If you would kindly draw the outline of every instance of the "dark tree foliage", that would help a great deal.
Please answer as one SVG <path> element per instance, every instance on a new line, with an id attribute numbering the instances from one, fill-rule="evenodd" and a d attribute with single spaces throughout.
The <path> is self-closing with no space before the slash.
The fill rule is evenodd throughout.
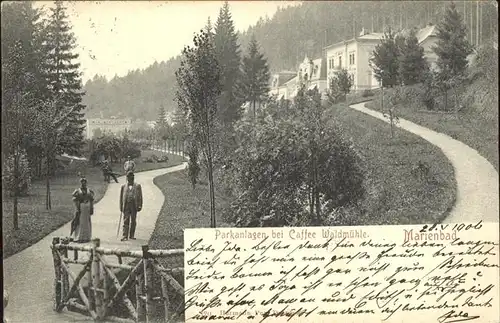
<path id="1" fill-rule="evenodd" d="M 385 33 L 379 44 L 375 48 L 370 59 L 370 65 L 374 72 L 375 78 L 385 87 L 392 87 L 398 84 L 399 78 L 398 76 L 399 64 L 398 58 L 400 53 L 397 45 L 395 41 L 395 35 L 392 29 L 389 28 Z"/>
<path id="2" fill-rule="evenodd" d="M 40 150 L 30 148 L 39 147 L 35 132 L 38 102 L 40 102 L 44 84 L 39 63 L 42 59 L 40 44 L 38 40 L 40 29 L 40 12 L 34 8 L 32 2 L 8 2 L 2 4 L 1 17 L 2 57 L 2 164 L 3 183 L 13 194 L 13 229 L 18 230 L 18 196 L 25 189 L 22 189 L 23 183 L 28 183 L 31 176 L 30 166 L 33 164 L 34 154 L 25 155 L 28 148 L 33 152 L 40 152 Z"/>
<path id="3" fill-rule="evenodd" d="M 410 34 L 405 38 L 400 50 L 399 63 L 399 73 L 401 84 L 410 85 L 422 82 L 426 71 L 429 68 L 426 60 L 424 56 L 424 49 L 419 45 L 417 37 L 415 36 L 415 32 L 412 30 Z"/>
<path id="4" fill-rule="evenodd" d="M 437 65 L 444 79 L 448 79 L 456 76 L 463 75 L 468 65 L 467 56 L 472 53 L 472 47 L 467 39 L 467 31 L 461 15 L 452 1 L 447 8 L 444 17 L 437 26 L 437 36 L 438 40 L 437 44 L 433 49 L 437 56 L 438 56 Z"/>
<path id="5" fill-rule="evenodd" d="M 241 78 L 239 91 L 242 95 L 245 102 L 250 102 L 253 110 L 254 118 L 256 114 L 256 103 L 260 103 L 268 95 L 269 89 L 269 84 L 270 76 L 266 58 L 264 56 L 259 50 L 258 44 L 256 39 L 252 38 L 246 54 L 243 59 Z"/>
<path id="6" fill-rule="evenodd" d="M 76 47 L 76 39 L 72 31 L 64 5 L 62 1 L 55 1 L 55 8 L 50 8 L 50 14 L 44 36 L 44 52 L 46 56 L 44 63 L 44 70 L 47 82 L 49 96 L 47 100 L 57 100 L 58 109 L 65 110 L 71 107 L 75 107 L 69 115 L 69 125 L 62 134 L 63 138 L 58 145 L 59 152 L 64 152 L 75 155 L 79 155 L 84 142 L 84 136 L 83 131 L 85 122 L 83 113 L 85 107 L 82 103 L 83 92 L 79 69 L 80 64 L 76 62 L 78 55 L 74 51 Z"/>
<path id="7" fill-rule="evenodd" d="M 236 87 L 240 77 L 240 51 L 237 34 L 235 30 L 228 2 L 226 0 L 220 10 L 215 26 L 214 35 L 213 39 L 215 44 L 216 57 L 221 66 L 221 77 L 220 81 L 222 86 L 222 91 L 219 100 L 219 118 L 224 128 L 231 128 L 234 122 L 240 118 L 242 111 L 241 106 L 242 102 L 238 98 L 237 89 Z"/>
<path id="8" fill-rule="evenodd" d="M 360 158 L 338 129 L 328 124 L 328 118 L 324 115 L 325 107 L 321 105 L 321 96 L 317 90 L 306 91 L 303 87 L 289 109 L 285 110 L 286 101 L 278 102 L 269 99 L 265 110 L 258 111 L 256 121 L 251 118 L 244 118 L 236 124 L 238 147 L 234 154 L 232 167 L 223 170 L 224 181 L 232 195 L 232 203 L 226 214 L 227 219 L 238 226 L 261 226 L 263 219 L 269 219 L 274 226 L 305 225 L 316 225 L 324 223 L 333 209 L 356 204 L 364 194 L 363 182 L 364 176 Z"/>

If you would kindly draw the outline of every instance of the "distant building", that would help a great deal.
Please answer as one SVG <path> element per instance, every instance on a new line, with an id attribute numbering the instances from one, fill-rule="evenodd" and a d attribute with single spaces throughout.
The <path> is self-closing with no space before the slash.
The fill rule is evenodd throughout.
<path id="1" fill-rule="evenodd" d="M 276 95 L 278 99 L 292 99 L 296 96 L 300 86 L 304 85 L 309 89 L 317 88 L 321 93 L 325 93 L 327 88 L 326 67 L 326 62 L 324 58 L 311 59 L 306 55 L 303 61 L 299 64 L 297 72 L 283 72 L 275 74 L 272 81 L 270 93 L 272 95 Z"/>
<path id="2" fill-rule="evenodd" d="M 361 90 L 378 88 L 379 85 L 369 64 L 370 59 L 375 48 L 380 42 L 383 37 L 384 33 L 367 33 L 363 30 L 358 37 L 331 45 L 325 48 L 328 63 L 327 70 L 327 87 L 329 87 L 330 78 L 337 72 L 345 68 L 353 77 L 354 84 L 352 90 Z M 416 36 L 420 44 L 424 50 L 424 55 L 430 64 L 431 68 L 435 68 L 437 57 L 432 48 L 436 43 L 437 39 L 436 34 L 436 26 L 430 25 L 417 31 Z M 401 33 L 406 33 L 410 30 L 405 30 Z"/>
<path id="3" fill-rule="evenodd" d="M 276 95 L 280 100 L 282 97 L 287 98 L 288 96 L 288 90 L 287 83 L 291 80 L 297 77 L 297 72 L 289 71 L 285 71 L 274 74 L 272 78 L 270 92 L 271 95 Z"/>
<path id="4" fill-rule="evenodd" d="M 369 65 L 369 60 L 373 51 L 383 37 L 383 33 L 375 33 L 365 34 L 363 30 L 359 37 L 331 45 L 325 48 L 327 61 L 327 87 L 329 87 L 331 78 L 340 70 L 345 69 L 353 76 L 353 90 L 357 90 L 370 89 L 378 87 L 378 83 L 374 76 L 373 72 Z"/>
<path id="5" fill-rule="evenodd" d="M 95 118 L 93 119 L 87 119 L 86 126 L 86 135 L 87 139 L 93 138 L 96 131 L 100 131 L 102 133 L 106 133 L 119 134 L 127 130 L 130 130 L 132 123 L 131 119 L 124 119 L 110 118 L 106 119 L 100 118 Z"/>

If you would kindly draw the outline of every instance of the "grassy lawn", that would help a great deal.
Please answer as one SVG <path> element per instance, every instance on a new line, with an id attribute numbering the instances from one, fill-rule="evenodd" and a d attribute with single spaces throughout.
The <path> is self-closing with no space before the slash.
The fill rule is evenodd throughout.
<path id="1" fill-rule="evenodd" d="M 189 228 L 210 227 L 210 209 L 208 184 L 205 180 L 199 183 L 194 190 L 188 180 L 186 171 L 180 171 L 178 172 L 166 174 L 155 178 L 154 182 L 161 190 L 166 198 L 157 220 L 156 225 L 149 242 L 150 249 L 183 249 L 184 245 L 183 236 L 184 229 Z M 159 259 L 161 264 L 166 268 L 184 267 L 184 258 L 181 256 L 172 257 Z M 177 312 L 183 305 L 184 297 L 175 293 L 169 288 L 169 299 L 171 303 L 171 312 Z M 217 209 L 219 212 L 226 202 L 225 197 L 217 193 L 216 197 Z M 184 283 L 184 278 L 182 274 L 174 273 L 172 275 L 183 287 Z M 217 218 L 217 227 L 229 226 L 223 222 L 219 214 Z M 158 308 L 158 317 L 163 316 L 163 310 Z M 160 281 L 158 280 L 156 286 L 160 286 Z"/>
<path id="2" fill-rule="evenodd" d="M 453 167 L 441 150 L 419 137 L 400 129 L 396 130 L 395 139 L 391 138 L 390 125 L 382 121 L 348 108 L 346 104 L 340 104 L 332 107 L 329 112 L 333 121 L 338 123 L 347 137 L 352 139 L 355 147 L 360 153 L 365 161 L 367 178 L 366 182 L 368 194 L 362 205 L 363 212 L 347 219 L 338 220 L 337 225 L 367 225 L 433 223 L 443 219 L 446 213 L 453 205 L 456 192 L 456 184 Z M 412 171 L 420 162 L 429 167 L 428 175 L 424 177 Z"/>
<path id="3" fill-rule="evenodd" d="M 28 196 L 19 198 L 18 212 L 19 216 L 19 231 L 12 230 L 13 225 L 12 212 L 12 199 L 4 194 L 2 202 L 3 214 L 2 218 L 3 236 L 3 255 L 4 259 L 30 246 L 71 220 L 73 216 L 73 205 L 71 199 L 71 194 L 79 185 L 79 178 L 76 172 L 81 171 L 87 178 L 89 187 L 95 192 L 97 201 L 101 199 L 108 185 L 104 183 L 101 169 L 97 167 L 78 170 L 76 169 L 61 171 L 51 179 L 51 189 L 52 211 L 45 210 L 45 180 L 34 181 Z M 170 155 L 167 163 L 142 163 L 142 158 L 153 152 L 144 151 L 142 157 L 136 161 L 136 171 L 143 171 L 177 165 L 183 162 L 182 156 Z M 121 164 L 115 164 L 112 169 L 119 174 L 123 173 Z"/>
<path id="4" fill-rule="evenodd" d="M 352 138 L 355 145 L 365 159 L 367 167 L 367 184 L 368 194 L 363 206 L 367 211 L 356 215 L 352 222 L 337 223 L 337 225 L 361 225 L 427 223 L 441 220 L 448 209 L 453 205 L 456 189 L 452 165 L 440 150 L 415 135 L 399 130 L 395 139 L 391 139 L 389 125 L 383 122 L 348 108 L 346 105 L 337 105 L 330 110 L 331 118 L 340 124 L 347 136 Z M 208 186 L 206 182 L 199 183 L 194 190 L 188 181 L 186 171 L 181 171 L 160 176 L 153 180 L 167 198 L 162 207 L 149 243 L 151 249 L 183 249 L 183 232 L 185 228 L 210 227 L 210 210 Z M 412 175 L 412 168 L 420 161 L 430 166 L 429 176 L 423 178 Z M 182 256 L 165 258 L 159 260 L 165 268 L 183 267 L 184 261 Z M 169 297 L 171 304 L 171 311 L 177 311 L 184 299 L 171 291 Z M 217 191 L 216 199 L 218 215 L 229 200 Z M 184 282 L 182 274 L 172 274 L 182 286 Z M 224 223 L 219 215 L 217 219 L 217 227 L 230 226 Z"/>
<path id="5" fill-rule="evenodd" d="M 497 171 L 499 170 L 498 135 L 498 118 L 483 118 L 474 113 L 462 113 L 458 114 L 452 113 L 442 113 L 425 111 L 423 106 L 419 111 L 406 106 L 398 106 L 398 112 L 400 117 L 441 133 L 447 134 L 449 136 L 464 143 L 474 149 L 494 166 Z M 376 110 L 381 110 L 380 105 L 375 103 L 368 103 L 366 107 Z"/>

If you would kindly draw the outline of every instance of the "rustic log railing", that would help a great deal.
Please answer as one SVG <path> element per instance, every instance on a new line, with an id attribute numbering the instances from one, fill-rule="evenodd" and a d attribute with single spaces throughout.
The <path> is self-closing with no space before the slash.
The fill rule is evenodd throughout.
<path id="1" fill-rule="evenodd" d="M 183 273 L 183 268 L 171 268 L 167 269 L 161 265 L 157 259 L 183 255 L 183 249 L 167 250 L 150 250 L 147 245 L 142 246 L 142 251 L 110 249 L 100 247 L 100 239 L 92 239 L 92 245 L 84 245 L 71 243 L 69 238 L 54 237 L 51 246 L 55 271 L 55 278 L 54 283 L 55 293 L 54 310 L 60 312 L 65 308 L 71 311 L 76 310 L 92 317 L 96 321 L 105 320 L 143 322 L 152 322 L 155 314 L 160 306 L 164 311 L 163 322 L 172 322 L 179 318 L 180 313 L 171 313 L 169 297 L 169 291 L 174 292 L 184 298 L 184 289 L 171 274 L 176 273 Z M 112 316 L 112 311 L 118 304 L 126 309 L 125 317 Z M 154 297 L 153 293 L 155 281 L 158 277 L 161 283 L 160 297 Z M 128 271 L 128 275 L 121 282 L 115 270 L 123 270 Z M 77 274 L 71 271 L 70 264 L 83 266 Z M 133 303 L 127 294 L 135 286 L 135 298 Z M 133 265 L 123 263 L 123 257 L 134 258 Z M 118 258 L 118 263 L 112 263 L 104 256 L 114 256 Z M 88 259 L 79 259 L 79 253 L 88 254 Z M 82 281 L 87 273 L 87 283 L 83 285 Z M 68 257 L 69 251 L 73 251 L 73 258 Z"/>

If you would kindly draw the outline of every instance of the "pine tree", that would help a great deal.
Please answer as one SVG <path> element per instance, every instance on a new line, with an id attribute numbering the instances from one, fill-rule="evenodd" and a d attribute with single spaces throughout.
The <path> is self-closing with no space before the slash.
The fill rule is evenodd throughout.
<path id="1" fill-rule="evenodd" d="M 433 49 L 438 58 L 436 63 L 438 68 L 436 80 L 437 85 L 444 94 L 444 110 L 448 109 L 448 90 L 455 88 L 463 81 L 468 64 L 467 56 L 474 51 L 467 39 L 467 34 L 466 27 L 461 16 L 457 10 L 453 1 L 446 9 L 445 15 L 442 20 L 437 26 L 437 36 L 438 40 L 436 45 Z M 455 97 L 458 109 L 458 96 L 456 93 Z"/>
<path id="2" fill-rule="evenodd" d="M 214 37 L 216 56 L 222 70 L 221 78 L 222 92 L 219 99 L 219 117 L 222 124 L 226 129 L 231 129 L 233 123 L 241 117 L 241 103 L 237 97 L 236 88 L 240 75 L 240 51 L 234 25 L 229 8 L 228 2 L 226 1 L 220 11 L 215 27 L 215 32 Z"/>
<path id="3" fill-rule="evenodd" d="M 166 112 L 164 107 L 163 105 L 159 107 L 158 118 L 155 125 L 155 129 L 159 130 L 160 129 L 164 128 L 166 125 Z"/>
<path id="4" fill-rule="evenodd" d="M 210 17 L 207 18 L 207 23 L 204 30 L 210 38 L 212 41 L 214 36 L 213 28 Z"/>
<path id="5" fill-rule="evenodd" d="M 433 49 L 438 57 L 437 61 L 437 65 L 441 74 L 447 79 L 455 76 L 462 75 L 466 70 L 468 63 L 467 59 L 468 55 L 472 53 L 472 47 L 467 40 L 467 36 L 466 27 L 460 14 L 457 10 L 455 4 L 452 2 L 447 8 L 443 19 L 437 26 L 437 44 Z"/>
<path id="6" fill-rule="evenodd" d="M 76 40 L 74 35 L 71 30 L 71 26 L 66 13 L 66 9 L 61 1 L 55 1 L 55 8 L 50 8 L 50 17 L 46 28 L 45 35 L 44 50 L 46 54 L 45 65 L 44 67 L 48 84 L 49 101 L 57 101 L 58 109 L 65 110 L 73 109 L 69 117 L 69 125 L 66 129 L 63 135 L 63 139 L 58 144 L 58 151 L 78 155 L 83 144 L 83 132 L 85 121 L 83 111 L 85 107 L 81 102 L 84 94 L 82 87 L 79 70 L 80 64 L 75 62 L 79 55 L 74 52 L 76 45 Z"/>
<path id="7" fill-rule="evenodd" d="M 405 38 L 404 43 L 400 51 L 399 62 L 399 74 L 401 83 L 405 85 L 410 85 L 418 83 L 423 80 L 423 76 L 428 67 L 427 62 L 424 56 L 424 49 L 419 44 L 414 31 L 412 30 L 409 35 Z"/>
<path id="8" fill-rule="evenodd" d="M 256 103 L 262 101 L 269 91 L 269 82 L 270 76 L 267 61 L 263 54 L 259 52 L 258 43 L 254 36 L 253 36 L 249 44 L 247 55 L 243 57 L 242 74 L 239 90 L 244 100 L 252 104 L 254 119 L 256 115 Z"/>
<path id="9" fill-rule="evenodd" d="M 395 35 L 389 27 L 383 37 L 380 44 L 377 45 L 373 52 L 373 55 L 370 59 L 370 65 L 374 72 L 375 77 L 380 83 L 381 81 L 383 87 L 392 87 L 398 84 L 398 74 L 399 64 L 398 60 L 399 52 L 398 47 L 395 41 Z"/>

